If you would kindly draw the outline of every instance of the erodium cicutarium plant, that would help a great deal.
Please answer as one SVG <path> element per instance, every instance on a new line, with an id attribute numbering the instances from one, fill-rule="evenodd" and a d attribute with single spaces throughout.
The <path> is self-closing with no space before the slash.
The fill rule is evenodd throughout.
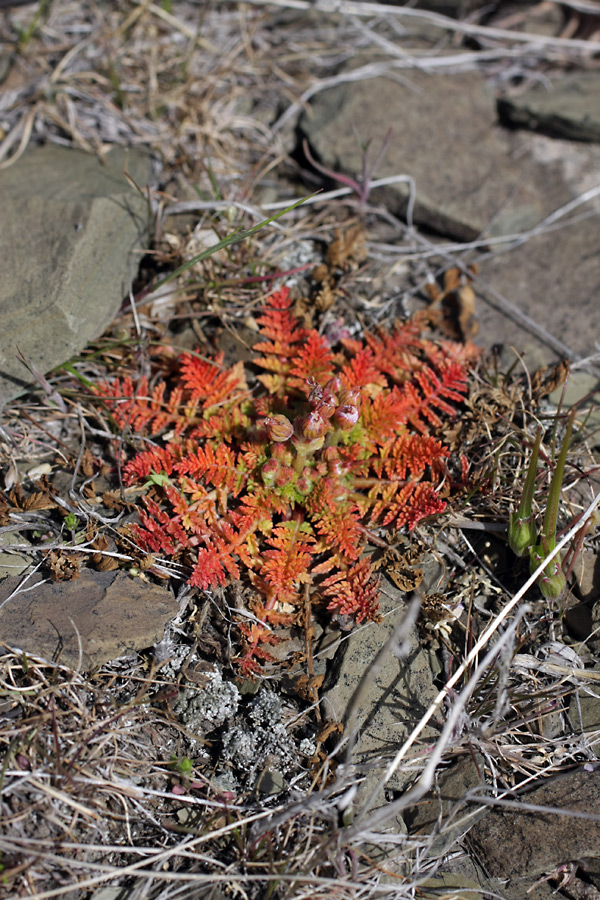
<path id="1" fill-rule="evenodd" d="M 151 387 L 145 377 L 134 384 L 129 377 L 99 384 L 96 388 L 118 427 L 146 446 L 124 464 L 123 478 L 126 485 L 146 485 L 137 523 L 128 531 L 140 548 L 155 557 L 171 559 L 189 568 L 189 584 L 208 590 L 239 578 L 246 586 L 253 618 L 240 626 L 243 647 L 236 664 L 244 674 L 253 673 L 270 657 L 267 646 L 275 641 L 272 627 L 294 623 L 307 599 L 359 622 L 378 618 L 378 581 L 365 550 L 374 529 L 413 527 L 422 519 L 443 513 L 453 486 L 448 467 L 449 450 L 438 437 L 445 422 L 456 416 L 467 389 L 466 353 L 460 345 L 426 339 L 413 321 L 396 324 L 391 331 L 365 335 L 363 340 L 343 339 L 335 349 L 315 329 L 306 329 L 293 314 L 287 288 L 271 295 L 258 318 L 259 334 L 252 374 L 241 362 L 224 369 L 222 353 L 211 359 L 190 352 L 180 355 L 173 375 Z"/>

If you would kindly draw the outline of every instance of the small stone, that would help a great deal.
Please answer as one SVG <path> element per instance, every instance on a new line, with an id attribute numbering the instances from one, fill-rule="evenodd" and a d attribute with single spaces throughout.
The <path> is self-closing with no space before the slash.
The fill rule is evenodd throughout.
<path id="1" fill-rule="evenodd" d="M 259 780 L 258 788 L 263 795 L 272 795 L 280 793 L 283 791 L 285 784 L 284 778 L 281 772 L 276 769 L 271 770 L 265 770 Z"/>
<path id="2" fill-rule="evenodd" d="M 8 578 L 0 586 L 0 633 L 4 642 L 27 653 L 74 667 L 91 668 L 151 646 L 162 638 L 165 623 L 177 614 L 178 606 L 170 590 L 117 571 L 103 572 L 85 569 L 75 580 L 54 583 L 44 581 L 38 573 L 28 580 L 25 590 L 18 590 L 22 579 Z"/>
<path id="3" fill-rule="evenodd" d="M 483 895 L 481 887 L 478 883 L 459 874 L 449 873 L 443 873 L 423 882 L 420 886 L 423 897 L 429 896 L 428 891 L 432 892 L 431 896 L 440 897 L 454 897 L 461 900 L 483 900 Z"/>
<path id="4" fill-rule="evenodd" d="M 401 655 L 391 649 L 380 657 L 380 652 L 396 628 L 402 624 L 407 612 L 407 606 L 400 591 L 388 585 L 381 599 L 382 623 L 374 623 L 355 629 L 340 648 L 339 655 L 334 661 L 334 686 L 325 693 L 321 704 L 328 721 L 343 721 L 346 727 L 345 735 L 357 739 L 352 758 L 359 771 L 369 773 L 360 791 L 361 798 L 366 798 L 382 776 L 386 766 L 437 695 L 427 655 L 421 648 L 416 626 L 411 627 L 404 637 Z M 385 787 L 389 790 L 403 790 L 414 776 L 413 771 L 395 771 Z M 435 728 L 427 726 L 420 739 L 433 742 L 439 734 Z"/>
<path id="5" fill-rule="evenodd" d="M 410 833 L 420 835 L 433 833 L 435 835 L 432 845 L 428 847 L 428 855 L 442 857 L 464 834 L 472 823 L 486 814 L 487 810 L 477 806 L 476 802 L 469 804 L 463 800 L 468 791 L 475 789 L 484 783 L 483 774 L 486 765 L 482 756 L 478 755 L 476 765 L 470 756 L 464 757 L 448 768 L 439 771 L 435 790 L 420 800 L 417 805 L 406 810 L 404 817 Z M 443 820 L 451 816 L 449 824 Z"/>
<path id="6" fill-rule="evenodd" d="M 15 577 L 20 575 L 28 569 L 32 564 L 32 558 L 26 555 L 21 551 L 16 551 L 8 552 L 10 547 L 17 546 L 22 547 L 29 544 L 27 540 L 19 534 L 12 532 L 5 532 L 0 537 L 0 582 L 11 576 Z"/>
<path id="7" fill-rule="evenodd" d="M 570 696 L 569 717 L 577 734 L 589 734 L 590 740 L 595 741 L 596 736 L 600 730 L 600 698 L 596 696 L 597 688 L 593 683 L 587 689 L 581 686 Z M 594 670 L 600 674 L 598 669 Z"/>

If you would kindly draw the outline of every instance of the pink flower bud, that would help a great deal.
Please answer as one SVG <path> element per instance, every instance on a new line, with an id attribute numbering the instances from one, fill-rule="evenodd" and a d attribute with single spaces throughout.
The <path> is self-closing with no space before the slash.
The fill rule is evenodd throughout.
<path id="1" fill-rule="evenodd" d="M 261 469 L 261 474 L 263 482 L 267 487 L 272 486 L 275 482 L 277 476 L 281 468 L 280 463 L 274 459 L 268 459 L 263 465 Z"/>
<path id="2" fill-rule="evenodd" d="M 280 463 L 287 465 L 291 464 L 293 456 L 288 446 L 282 443 L 275 443 L 270 450 L 270 454 L 271 458 L 276 460 Z"/>
<path id="3" fill-rule="evenodd" d="M 312 377 L 306 380 L 311 389 L 309 396 L 309 402 L 313 411 L 318 412 L 323 418 L 328 419 L 333 415 L 338 404 L 337 398 L 329 386 L 321 387 Z M 334 381 L 333 378 L 328 384 Z"/>
<path id="4" fill-rule="evenodd" d="M 318 412 L 314 410 L 305 416 L 295 419 L 295 425 L 297 434 L 310 441 L 314 440 L 325 435 L 329 429 L 329 425 L 325 418 Z"/>
<path id="5" fill-rule="evenodd" d="M 339 397 L 340 405 L 357 405 L 358 398 L 360 394 L 360 388 L 355 387 L 353 388 L 347 388 L 341 391 Z"/>
<path id="6" fill-rule="evenodd" d="M 336 396 L 331 391 L 326 388 L 324 388 L 321 402 L 317 408 L 318 412 L 326 419 L 331 418 L 337 409 L 338 403 Z"/>
<path id="7" fill-rule="evenodd" d="M 275 480 L 278 487 L 283 487 L 290 483 L 294 478 L 296 474 L 292 466 L 281 466 L 276 476 Z"/>
<path id="8" fill-rule="evenodd" d="M 312 479 L 304 472 L 303 474 L 299 476 L 296 482 L 296 487 L 299 492 L 304 495 L 308 495 L 311 491 L 314 483 Z"/>
<path id="9" fill-rule="evenodd" d="M 325 490 L 330 500 L 337 504 L 347 499 L 349 488 L 336 478 L 325 478 L 322 483 Z"/>
<path id="10" fill-rule="evenodd" d="M 359 418 L 359 412 L 356 406 L 346 404 L 339 407 L 334 415 L 333 420 L 338 428 L 345 431 L 350 429 L 355 425 Z"/>
<path id="11" fill-rule="evenodd" d="M 265 426 L 269 439 L 276 442 L 285 442 L 291 437 L 294 431 L 293 425 L 285 415 L 279 414 L 266 417 L 264 421 Z"/>
<path id="12" fill-rule="evenodd" d="M 341 458 L 338 450 L 334 447 L 329 447 L 324 450 L 323 456 L 326 462 L 328 475 L 340 477 L 347 473 L 347 468 Z"/>

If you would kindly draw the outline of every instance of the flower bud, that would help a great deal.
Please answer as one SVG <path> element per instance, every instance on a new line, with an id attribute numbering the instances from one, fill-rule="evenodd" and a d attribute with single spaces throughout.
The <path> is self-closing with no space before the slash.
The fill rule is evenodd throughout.
<path id="1" fill-rule="evenodd" d="M 336 411 L 338 404 L 336 396 L 331 391 L 324 387 L 322 394 L 322 399 L 316 409 L 324 419 L 330 419 Z"/>
<path id="2" fill-rule="evenodd" d="M 337 398 L 328 386 L 322 388 L 312 377 L 306 380 L 311 389 L 308 399 L 312 410 L 319 413 L 324 419 L 330 419 L 338 405 Z"/>
<path id="3" fill-rule="evenodd" d="M 289 447 L 289 445 L 281 443 L 274 443 L 270 450 L 270 454 L 271 458 L 276 460 L 282 464 L 289 465 L 293 459 L 293 455 Z"/>
<path id="4" fill-rule="evenodd" d="M 293 425 L 285 415 L 279 414 L 265 417 L 264 423 L 269 439 L 276 442 L 285 442 L 291 437 L 294 431 Z"/>
<path id="5" fill-rule="evenodd" d="M 360 387 L 355 387 L 353 388 L 347 388 L 341 391 L 339 395 L 339 399 L 340 405 L 356 405 L 360 394 Z"/>
<path id="6" fill-rule="evenodd" d="M 349 404 L 344 405 L 339 407 L 333 416 L 333 420 L 338 428 L 345 431 L 351 429 L 357 422 L 359 418 L 359 411 L 357 407 Z"/>
<path id="7" fill-rule="evenodd" d="M 294 478 L 296 474 L 292 466 L 281 466 L 276 476 L 275 480 L 277 487 L 284 487 L 290 483 Z"/>
<path id="8" fill-rule="evenodd" d="M 299 493 L 304 495 L 308 495 L 311 491 L 313 487 L 314 483 L 312 479 L 304 471 L 298 478 L 295 486 Z"/>
<path id="9" fill-rule="evenodd" d="M 313 410 L 305 416 L 299 417 L 295 420 L 295 425 L 297 434 L 309 441 L 311 441 L 324 436 L 329 431 L 329 424 L 318 411 Z"/>
<path id="10" fill-rule="evenodd" d="M 268 487 L 273 485 L 281 468 L 280 463 L 274 459 L 268 459 L 263 465 L 261 469 L 261 474 L 264 485 Z"/>
<path id="11" fill-rule="evenodd" d="M 340 477 L 347 473 L 347 467 L 343 462 L 336 447 L 329 447 L 324 450 L 323 456 L 326 462 L 328 475 Z"/>

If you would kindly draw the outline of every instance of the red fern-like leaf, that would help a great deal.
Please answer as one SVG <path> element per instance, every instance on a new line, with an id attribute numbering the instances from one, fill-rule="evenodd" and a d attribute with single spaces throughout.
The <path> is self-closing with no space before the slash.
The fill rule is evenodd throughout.
<path id="1" fill-rule="evenodd" d="M 381 449 L 381 459 L 372 464 L 374 471 L 379 475 L 385 474 L 388 479 L 402 480 L 409 478 L 415 480 L 421 478 L 427 467 L 439 463 L 449 456 L 449 451 L 441 442 L 430 436 L 404 434 L 389 443 Z"/>
<path id="2" fill-rule="evenodd" d="M 240 578 L 240 571 L 234 555 L 245 557 L 245 564 L 249 562 L 246 557 L 244 545 L 245 535 L 237 533 L 229 524 L 222 520 L 217 524 L 209 538 L 205 540 L 205 546 L 198 551 L 197 561 L 191 576 L 189 583 L 204 589 L 225 584 L 229 577 Z"/>
<path id="3" fill-rule="evenodd" d="M 353 357 L 345 363 L 341 370 L 342 380 L 346 388 L 361 388 L 374 387 L 380 389 L 386 385 L 386 379 L 375 362 L 373 351 L 367 347 L 362 347 L 358 341 L 358 346 Z"/>
<path id="4" fill-rule="evenodd" d="M 362 418 L 366 436 L 375 446 L 380 446 L 386 443 L 404 430 L 410 410 L 410 399 L 403 394 L 398 387 L 386 393 L 380 392 L 371 403 L 365 399 L 362 406 Z"/>
<path id="5" fill-rule="evenodd" d="M 203 409 L 205 410 L 231 400 L 238 394 L 247 392 L 247 386 L 242 362 L 236 363 L 232 368 L 223 369 L 224 353 L 220 352 L 211 360 L 195 354 L 183 353 L 180 361 L 182 382 L 195 400 L 201 400 Z"/>
<path id="6" fill-rule="evenodd" d="M 335 495 L 334 486 L 329 479 L 324 479 L 306 502 L 312 524 L 320 538 L 317 550 L 330 550 L 334 549 L 347 560 L 356 560 L 360 555 L 365 544 L 364 531 L 360 524 L 360 515 L 354 502 L 347 499 L 340 500 Z"/>
<path id="7" fill-rule="evenodd" d="M 197 446 L 194 452 L 188 452 L 176 465 L 177 472 L 181 475 L 189 475 L 196 480 L 201 479 L 208 483 L 220 488 L 224 488 L 235 496 L 239 494 L 246 480 L 246 472 L 238 464 L 237 454 L 226 444 L 222 443 L 215 448 L 210 444 Z"/>
<path id="8" fill-rule="evenodd" d="M 259 571 L 260 576 L 268 587 L 273 599 L 282 602 L 291 602 L 297 598 L 298 584 L 310 582 L 310 564 L 312 556 L 310 545 L 314 543 L 314 538 L 299 519 L 277 524 L 267 542 L 272 549 L 266 550 L 263 555 L 263 562 Z"/>
<path id="9" fill-rule="evenodd" d="M 268 339 L 255 345 L 254 352 L 265 355 L 256 357 L 254 362 L 274 375 L 259 375 L 258 378 L 270 393 L 282 396 L 287 392 L 287 377 L 298 349 L 306 337 L 306 331 L 291 312 L 291 303 L 288 289 L 284 288 L 270 297 L 266 306 L 258 321 L 261 336 Z"/>
<path id="10" fill-rule="evenodd" d="M 187 534 L 206 537 L 218 520 L 218 515 L 214 492 L 208 493 L 205 487 L 186 478 L 182 478 L 180 490 L 169 484 L 163 485 L 162 490 L 172 507 L 174 516 L 176 517 Z"/>
<path id="11" fill-rule="evenodd" d="M 187 546 L 188 542 L 188 537 L 178 520 L 174 519 L 151 498 L 145 497 L 144 502 L 147 509 L 139 511 L 140 525 L 132 526 L 141 547 L 153 553 L 168 556 L 173 556 L 179 548 Z"/>
<path id="12" fill-rule="evenodd" d="M 446 509 L 446 502 L 440 498 L 435 486 L 427 481 L 418 483 L 409 483 L 396 492 L 391 500 L 385 504 L 386 511 L 381 524 L 385 526 L 393 522 L 396 528 L 400 528 L 406 524 L 411 531 L 417 523 L 426 517 L 440 514 Z M 374 509 L 373 525 L 376 518 Z"/>
<path id="13" fill-rule="evenodd" d="M 424 365 L 421 359 L 424 343 L 420 335 L 420 328 L 414 322 L 396 323 L 391 333 L 380 330 L 377 336 L 369 334 L 365 335 L 365 340 L 372 352 L 379 371 L 386 374 L 397 384 L 402 384 L 411 378 Z"/>
<path id="14" fill-rule="evenodd" d="M 93 388 L 93 392 L 104 401 L 119 428 L 128 430 L 132 433 L 157 435 L 167 427 L 172 427 L 177 435 L 188 425 L 195 414 L 195 407 L 193 403 L 185 408 L 182 407 L 182 388 L 175 387 L 169 398 L 165 398 L 165 381 L 160 382 L 151 390 L 146 377 L 142 377 L 135 385 L 129 376 L 122 379 L 115 379 L 111 382 L 101 382 Z"/>
<path id="15" fill-rule="evenodd" d="M 171 444 L 164 448 L 154 447 L 140 453 L 126 464 L 123 470 L 123 479 L 125 484 L 130 485 L 148 478 L 151 473 L 160 473 L 164 472 L 167 476 L 171 475 L 177 460 L 177 450 Z"/>
<path id="16" fill-rule="evenodd" d="M 430 368 L 414 374 L 414 382 L 406 383 L 402 389 L 402 396 L 407 405 L 407 419 L 418 431 L 424 434 L 428 433 L 430 427 L 439 428 L 442 424 L 439 412 L 455 418 L 457 412 L 456 407 L 447 402 L 462 403 L 466 392 L 467 374 L 463 366 L 454 361 L 439 369 L 439 374 Z"/>
<path id="17" fill-rule="evenodd" d="M 210 541 L 207 547 L 202 548 L 198 551 L 196 563 L 188 584 L 205 589 L 225 584 L 229 576 L 239 578 L 239 569 L 225 542 L 220 539 L 214 544 Z"/>
<path id="18" fill-rule="evenodd" d="M 354 616 L 358 625 L 363 621 L 378 621 L 378 613 L 379 579 L 374 576 L 368 559 L 363 558 L 355 565 L 343 571 L 338 572 L 324 580 L 319 588 L 324 598 L 330 598 L 327 609 L 336 611 L 342 615 Z"/>
<path id="19" fill-rule="evenodd" d="M 310 389 L 307 384 L 310 379 L 320 385 L 324 385 L 333 376 L 333 357 L 329 343 L 315 331 L 311 331 L 302 347 L 297 353 L 295 365 L 291 366 L 289 384 L 307 394 Z"/>

